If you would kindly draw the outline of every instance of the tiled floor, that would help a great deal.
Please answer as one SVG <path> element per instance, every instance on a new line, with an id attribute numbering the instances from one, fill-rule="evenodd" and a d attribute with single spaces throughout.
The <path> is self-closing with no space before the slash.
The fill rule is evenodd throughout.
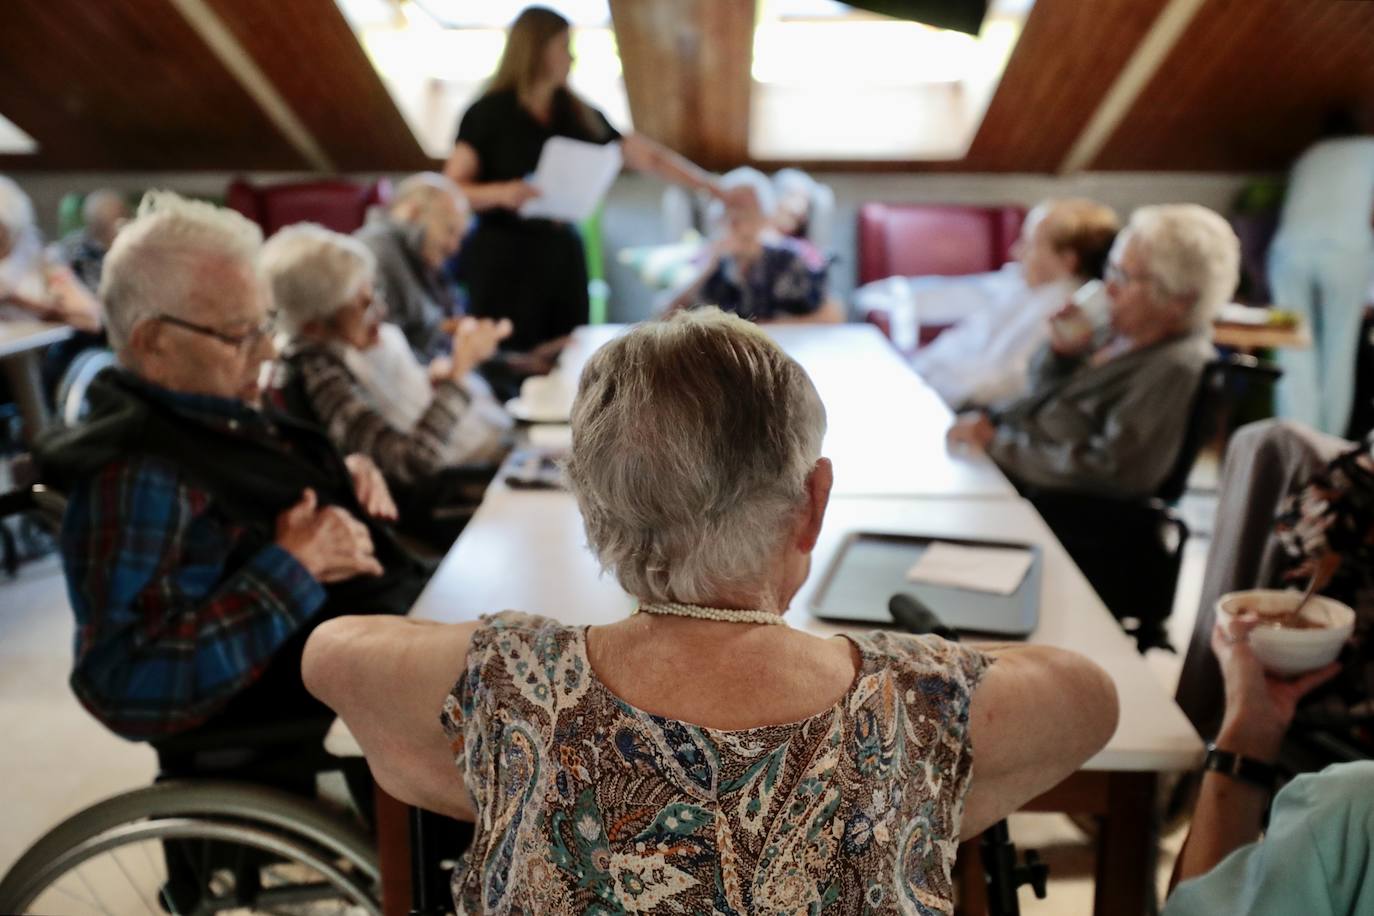
<path id="1" fill-rule="evenodd" d="M 80 709 L 65 682 L 70 663 L 72 623 L 58 563 L 51 559 L 24 567 L 17 581 L 0 580 L 0 739 L 5 747 L 0 762 L 0 872 L 4 872 L 31 842 L 64 817 L 103 797 L 149 783 L 154 773 L 154 757 L 146 747 L 113 737 Z M 1022 848 L 1035 848 L 1051 866 L 1050 898 L 1035 902 L 1028 890 L 1022 890 L 1022 912 L 1028 916 L 1071 916 L 1092 913 L 1092 852 L 1087 838 L 1067 818 L 1055 815 L 1020 815 L 1012 819 L 1013 840 Z M 1201 536 L 1189 543 L 1170 631 L 1175 646 L 1186 647 L 1195 613 L 1207 543 Z M 1182 660 L 1166 653 L 1152 653 L 1149 661 L 1171 693 Z M 1185 506 L 1195 532 L 1210 531 L 1209 497 L 1193 495 Z M 1181 831 L 1164 839 L 1161 854 L 1161 888 L 1183 837 Z"/>

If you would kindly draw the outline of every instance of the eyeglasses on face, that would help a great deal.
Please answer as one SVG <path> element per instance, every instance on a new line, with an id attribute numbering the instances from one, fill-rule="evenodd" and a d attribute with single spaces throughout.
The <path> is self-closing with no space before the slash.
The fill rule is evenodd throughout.
<path id="1" fill-rule="evenodd" d="M 1119 264 L 1114 262 L 1108 264 L 1104 272 L 1104 278 L 1106 282 L 1121 286 L 1125 286 L 1135 283 L 1156 284 L 1156 279 L 1148 273 L 1131 273 L 1127 271 Z"/>
<path id="2" fill-rule="evenodd" d="M 271 335 L 276 328 L 276 313 L 269 313 L 266 319 L 256 326 L 241 334 L 232 334 L 165 313 L 159 313 L 153 319 L 205 336 L 210 337 L 230 346 L 241 352 L 249 350 L 262 339 Z"/>

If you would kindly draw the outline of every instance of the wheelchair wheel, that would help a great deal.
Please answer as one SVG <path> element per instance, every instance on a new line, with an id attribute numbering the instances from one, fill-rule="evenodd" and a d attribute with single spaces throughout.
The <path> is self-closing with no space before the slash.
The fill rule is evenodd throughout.
<path id="1" fill-rule="evenodd" d="M 73 815 L 36 842 L 0 881 L 0 913 L 90 914 L 317 914 L 334 913 L 380 916 L 380 876 L 373 845 L 362 831 L 317 805 L 273 789 L 239 783 L 207 781 L 165 782 L 108 799 Z"/>

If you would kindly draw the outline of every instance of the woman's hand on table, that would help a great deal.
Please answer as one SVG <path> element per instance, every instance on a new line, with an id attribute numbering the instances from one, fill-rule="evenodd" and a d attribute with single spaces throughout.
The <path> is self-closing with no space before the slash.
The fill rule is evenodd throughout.
<path id="1" fill-rule="evenodd" d="M 99 331 L 102 324 L 102 309 L 98 300 L 76 277 L 67 266 L 56 265 L 49 268 L 46 275 L 51 307 L 61 321 L 79 330 L 93 333 Z"/>
<path id="2" fill-rule="evenodd" d="M 995 437 L 997 429 L 984 412 L 961 414 L 947 432 L 947 445 L 952 448 L 985 451 Z"/>

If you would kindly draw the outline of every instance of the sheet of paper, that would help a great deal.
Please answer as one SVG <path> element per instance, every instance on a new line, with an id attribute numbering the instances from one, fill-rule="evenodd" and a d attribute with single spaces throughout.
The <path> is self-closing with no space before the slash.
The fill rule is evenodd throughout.
<path id="1" fill-rule="evenodd" d="M 529 200 L 520 210 L 521 216 L 579 222 L 592 214 L 620 171 L 622 162 L 620 146 L 617 142 L 603 145 L 555 136 L 544 143 L 536 170 L 528 181 L 540 190 L 540 196 Z"/>
<path id="2" fill-rule="evenodd" d="M 1014 593 L 1029 569 L 1033 559 L 1032 551 L 1018 548 L 980 547 L 938 542 L 932 543 L 906 574 L 908 581 L 1007 595 Z"/>

